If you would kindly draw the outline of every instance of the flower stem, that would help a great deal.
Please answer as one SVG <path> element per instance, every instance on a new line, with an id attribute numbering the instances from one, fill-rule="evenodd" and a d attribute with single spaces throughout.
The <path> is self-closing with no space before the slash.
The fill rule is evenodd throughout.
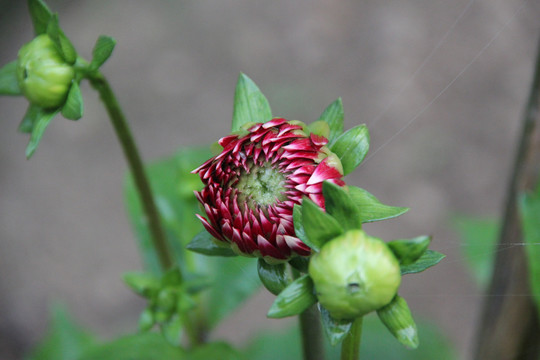
<path id="1" fill-rule="evenodd" d="M 147 217 L 154 247 L 157 253 L 162 269 L 167 270 L 173 266 L 173 260 L 167 244 L 165 234 L 161 225 L 160 219 L 148 179 L 145 173 L 141 158 L 123 112 L 108 82 L 102 74 L 96 71 L 87 75 L 92 86 L 98 91 L 108 113 L 112 124 L 122 148 L 132 174 L 138 192 L 142 203 L 143 209 Z"/>
<path id="2" fill-rule="evenodd" d="M 363 318 L 359 316 L 354 322 L 351 328 L 349 333 L 344 340 L 342 344 L 341 353 L 341 360 L 358 360 L 359 358 L 360 342 L 361 344 L 362 326 Z"/>
<path id="3" fill-rule="evenodd" d="M 304 360 L 324 360 L 324 348 L 322 338 L 322 330 L 319 312 L 314 304 L 299 315 L 302 339 L 302 343 L 304 358 Z"/>

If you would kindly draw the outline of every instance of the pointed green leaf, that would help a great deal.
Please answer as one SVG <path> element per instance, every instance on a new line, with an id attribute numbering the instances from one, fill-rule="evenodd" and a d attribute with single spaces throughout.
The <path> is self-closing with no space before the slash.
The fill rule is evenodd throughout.
<path id="1" fill-rule="evenodd" d="M 328 181 L 324 181 L 323 186 L 323 193 L 325 201 L 325 207 L 328 214 L 332 215 L 345 231 L 353 229 L 361 229 L 362 224 L 360 219 L 360 212 L 358 208 L 351 199 L 351 198 L 348 192 L 345 188 L 332 183 Z"/>
<path id="2" fill-rule="evenodd" d="M 338 236 L 343 233 L 343 229 L 336 219 L 326 213 L 316 204 L 308 198 L 304 198 L 302 204 L 302 222 L 306 236 L 304 243 L 316 251 L 320 251 L 320 248 L 328 241 Z"/>
<path id="3" fill-rule="evenodd" d="M 77 53 L 71 41 L 67 38 L 62 30 L 59 25 L 58 14 L 53 14 L 50 18 L 46 31 L 48 36 L 52 40 L 65 62 L 71 65 L 74 64 L 77 58 Z"/>
<path id="4" fill-rule="evenodd" d="M 31 354 L 24 359 L 29 360 L 69 360 L 78 359 L 80 355 L 94 346 L 96 342 L 93 336 L 88 333 L 84 328 L 74 322 L 64 308 L 56 305 L 52 310 L 51 323 L 46 338 L 38 346 L 33 349 Z"/>
<path id="5" fill-rule="evenodd" d="M 140 332 L 146 332 L 152 329 L 155 323 L 154 316 L 154 315 L 151 309 L 147 307 L 147 308 L 144 309 L 139 318 L 138 324 L 138 328 Z"/>
<path id="6" fill-rule="evenodd" d="M 291 280 L 289 275 L 287 271 L 286 264 L 282 263 L 273 265 L 268 264 L 264 259 L 258 258 L 258 274 L 260 279 L 263 284 L 272 294 L 277 295 L 289 284 Z"/>
<path id="7" fill-rule="evenodd" d="M 67 96 L 66 101 L 61 111 L 62 115 L 66 118 L 72 120 L 79 120 L 83 115 L 84 110 L 83 105 L 83 100 L 79 85 L 74 81 L 71 86 Z"/>
<path id="8" fill-rule="evenodd" d="M 19 86 L 16 73 L 17 61 L 13 61 L 0 68 L 0 95 L 12 95 L 14 96 L 23 94 Z"/>
<path id="9" fill-rule="evenodd" d="M 241 72 L 236 86 L 234 102 L 232 126 L 231 132 L 233 132 L 241 129 L 242 125 L 252 122 L 257 123 L 263 123 L 272 119 L 272 113 L 268 101 L 253 81 L 249 77 L 242 73 Z"/>
<path id="10" fill-rule="evenodd" d="M 37 148 L 42 137 L 47 127 L 54 116 L 58 113 L 58 109 L 56 109 L 51 111 L 42 109 L 34 113 L 33 127 L 29 143 L 26 149 L 26 156 L 28 160 L 34 153 Z"/>
<path id="11" fill-rule="evenodd" d="M 150 274 L 146 273 L 141 273 L 132 272 L 123 274 L 123 279 L 124 283 L 132 289 L 137 294 L 147 298 L 156 294 L 160 287 L 160 279 Z"/>
<path id="12" fill-rule="evenodd" d="M 309 307 L 318 301 L 313 292 L 313 283 L 309 275 L 305 274 L 297 279 L 286 287 L 276 298 L 268 312 L 267 316 L 271 318 L 280 318 L 297 315 L 301 313 Z"/>
<path id="13" fill-rule="evenodd" d="M 171 345 L 176 346 L 180 346 L 181 337 L 183 330 L 184 321 L 181 315 L 175 314 L 166 322 L 160 326 L 161 332 L 165 338 Z"/>
<path id="14" fill-rule="evenodd" d="M 348 189 L 352 200 L 359 210 L 361 222 L 365 223 L 393 218 L 403 214 L 410 209 L 403 207 L 395 207 L 382 204 L 377 198 L 365 190 L 354 186 L 349 186 Z"/>
<path id="15" fill-rule="evenodd" d="M 161 334 L 154 332 L 145 332 L 137 334 L 121 337 L 104 344 L 90 348 L 79 357 L 69 359 L 86 360 L 135 360 L 152 360 L 156 359 L 179 360 L 183 360 L 190 359 L 182 348 L 171 345 Z"/>
<path id="16" fill-rule="evenodd" d="M 368 129 L 366 125 L 359 125 L 343 133 L 331 146 L 331 151 L 335 153 L 339 158 L 343 166 L 344 175 L 351 173 L 363 160 L 369 149 L 369 144 L 370 138 Z"/>
<path id="17" fill-rule="evenodd" d="M 341 98 L 338 98 L 326 108 L 322 114 L 319 119 L 327 123 L 329 127 L 329 134 L 328 138 L 330 147 L 342 133 L 344 128 L 344 113 L 343 106 Z"/>
<path id="18" fill-rule="evenodd" d="M 529 194 L 522 194 L 519 203 L 520 208 L 522 225 L 524 234 L 525 249 L 528 261 L 530 290 L 533 296 L 540 315 L 540 220 L 540 181 L 535 191 Z"/>
<path id="19" fill-rule="evenodd" d="M 410 239 L 402 239 L 394 240 L 388 243 L 387 244 L 394 254 L 399 261 L 401 265 L 409 265 L 413 263 L 419 259 L 425 252 L 428 248 L 431 241 L 431 236 L 420 236 Z"/>
<path id="20" fill-rule="evenodd" d="M 224 256 L 228 257 L 233 256 L 238 256 L 231 249 L 230 247 L 222 247 L 216 244 L 211 235 L 205 230 L 203 230 L 193 238 L 193 240 L 185 247 L 189 250 L 197 253 L 202 254 L 209 256 Z"/>
<path id="21" fill-rule="evenodd" d="M 419 346 L 419 341 L 417 328 L 406 301 L 397 294 L 390 303 L 377 311 L 377 313 L 380 319 L 390 332 L 395 336 L 398 341 L 408 348 L 415 349 Z"/>
<path id="22" fill-rule="evenodd" d="M 445 256 L 445 255 L 435 251 L 431 250 L 427 250 L 417 261 L 409 265 L 405 265 L 400 267 L 402 275 L 421 272 L 439 263 Z"/>
<path id="23" fill-rule="evenodd" d="M 303 226 L 302 213 L 302 206 L 297 204 L 295 204 L 293 208 L 293 221 L 295 232 L 296 237 L 298 237 L 302 242 L 306 243 L 306 241 L 309 242 L 309 239 L 308 239 Z"/>
<path id="24" fill-rule="evenodd" d="M 328 311 L 323 306 L 319 306 L 321 317 L 322 322 L 325 333 L 332 346 L 334 346 L 341 342 L 348 334 L 354 321 L 355 320 L 338 320 L 333 318 Z"/>
<path id="25" fill-rule="evenodd" d="M 93 51 L 93 57 L 89 66 L 91 70 L 96 70 L 104 64 L 112 54 L 113 51 L 116 44 L 116 39 L 109 36 L 101 35 L 96 42 Z"/>
<path id="26" fill-rule="evenodd" d="M 28 0 L 28 5 L 31 18 L 34 27 L 34 31 L 35 35 L 43 34 L 47 32 L 47 27 L 52 13 L 44 1 L 40 0 Z"/>
<path id="27" fill-rule="evenodd" d="M 32 133 L 34 125 L 34 124 L 40 117 L 42 110 L 41 108 L 35 105 L 30 104 L 20 124 L 19 123 L 18 131 L 22 132 L 23 133 Z"/>

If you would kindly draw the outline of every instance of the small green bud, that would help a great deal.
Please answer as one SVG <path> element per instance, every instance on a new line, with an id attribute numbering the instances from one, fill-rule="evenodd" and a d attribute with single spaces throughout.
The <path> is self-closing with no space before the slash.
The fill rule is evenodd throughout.
<path id="1" fill-rule="evenodd" d="M 43 108 L 56 108 L 62 105 L 65 100 L 75 74 L 73 67 L 66 63 L 53 42 L 46 33 L 38 36 L 21 48 L 18 55 L 17 68 L 17 78 L 20 88 L 27 99 L 33 104 Z"/>
<path id="2" fill-rule="evenodd" d="M 361 230 L 351 230 L 340 236 L 333 239 L 324 245 L 319 253 L 315 254 L 309 263 L 309 273 L 314 283 L 316 293 L 320 304 L 326 308 L 335 319 L 351 319 L 362 316 L 386 305 L 394 298 L 400 284 L 401 278 L 398 260 L 382 240 L 369 236 Z"/>

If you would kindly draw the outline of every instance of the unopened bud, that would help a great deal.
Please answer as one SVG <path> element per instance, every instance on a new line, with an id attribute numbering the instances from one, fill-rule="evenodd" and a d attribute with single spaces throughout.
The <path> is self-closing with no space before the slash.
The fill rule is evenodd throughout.
<path id="1" fill-rule="evenodd" d="M 26 98 L 33 104 L 43 108 L 53 108 L 61 106 L 65 100 L 75 74 L 73 67 L 67 64 L 48 35 L 44 34 L 38 36 L 21 48 L 18 55 L 17 70 L 17 78 L 21 89 Z"/>
<path id="2" fill-rule="evenodd" d="M 309 273 L 314 283 L 316 293 L 320 304 L 326 308 L 335 319 L 351 319 L 362 316 L 386 305 L 394 298 L 400 284 L 401 278 L 399 263 L 385 243 L 381 240 L 367 235 L 361 230 L 351 230 L 325 244 L 319 253 L 315 254 L 309 263 Z"/>

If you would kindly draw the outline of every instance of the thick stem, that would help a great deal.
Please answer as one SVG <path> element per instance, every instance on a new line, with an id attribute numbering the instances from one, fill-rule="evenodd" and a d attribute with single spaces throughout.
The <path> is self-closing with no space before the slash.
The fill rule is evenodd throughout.
<path id="1" fill-rule="evenodd" d="M 304 360 L 324 360 L 325 356 L 324 347 L 322 339 L 322 329 L 319 312 L 316 307 L 316 305 L 313 305 L 299 315 L 302 339 L 302 343 L 304 358 Z"/>
<path id="2" fill-rule="evenodd" d="M 359 360 L 359 354 L 361 341 L 362 329 L 363 318 L 359 316 L 354 322 L 351 328 L 349 333 L 344 340 L 342 344 L 341 351 L 341 360 Z"/>
<path id="3" fill-rule="evenodd" d="M 490 286 L 485 301 L 478 332 L 475 359 L 505 360 L 510 359 L 522 360 L 537 359 L 540 353 L 540 344 L 538 340 L 540 333 L 540 325 L 529 284 L 527 261 L 524 251 L 524 247 L 511 245 L 523 242 L 521 225 L 517 203 L 518 194 L 533 189 L 540 178 L 540 43 L 539 40 L 535 72 L 527 105 L 524 112 L 522 130 L 506 197 L 507 197 L 499 243 L 500 248 L 506 250 L 497 252 Z"/>
<path id="4" fill-rule="evenodd" d="M 163 270 L 167 270 L 173 266 L 173 260 L 167 244 L 165 234 L 161 225 L 159 214 L 156 207 L 148 179 L 145 173 L 143 165 L 133 137 L 121 108 L 109 84 L 100 72 L 96 72 L 88 75 L 91 84 L 99 93 L 109 115 L 111 121 L 128 163 L 148 221 L 154 247 L 156 251 Z"/>

